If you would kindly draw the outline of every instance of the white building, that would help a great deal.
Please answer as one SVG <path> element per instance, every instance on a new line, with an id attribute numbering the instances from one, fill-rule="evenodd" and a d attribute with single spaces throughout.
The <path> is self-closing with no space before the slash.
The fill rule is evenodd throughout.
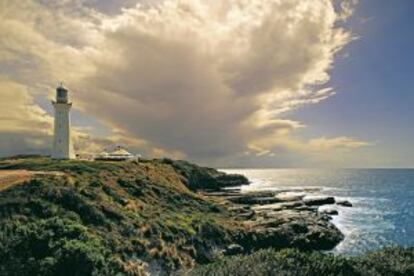
<path id="1" fill-rule="evenodd" d="M 104 151 L 99 154 L 95 157 L 95 160 L 108 161 L 138 161 L 139 159 L 139 155 L 134 155 L 129 152 L 124 148 L 120 146 L 118 146 L 113 150 L 108 152 Z"/>
<path id="2" fill-rule="evenodd" d="M 74 159 L 75 155 L 73 147 L 71 138 L 70 119 L 70 110 L 73 104 L 69 102 L 68 95 L 68 90 L 61 85 L 56 89 L 56 101 L 52 101 L 54 108 L 55 112 L 54 129 L 54 139 L 52 157 L 54 159 Z"/>

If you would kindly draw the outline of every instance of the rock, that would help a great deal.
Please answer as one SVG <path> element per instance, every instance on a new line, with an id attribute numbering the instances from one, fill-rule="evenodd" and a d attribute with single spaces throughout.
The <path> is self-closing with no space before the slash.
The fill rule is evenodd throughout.
<path id="1" fill-rule="evenodd" d="M 237 213 L 241 213 L 245 212 L 249 210 L 251 210 L 250 206 L 246 205 L 241 205 L 235 206 L 231 205 L 231 206 L 227 208 L 228 211 Z"/>
<path id="2" fill-rule="evenodd" d="M 226 255 L 234 255 L 265 248 L 279 248 L 294 247 L 306 250 L 329 250 L 335 247 L 343 238 L 343 234 L 329 221 L 336 210 L 318 212 L 318 206 L 335 203 L 335 198 L 328 196 L 306 196 L 307 193 L 321 192 L 319 188 L 299 189 L 290 188 L 277 190 L 249 192 L 241 191 L 240 186 L 249 183 L 247 179 L 238 175 L 228 175 L 213 169 L 195 166 L 186 162 L 165 160 L 163 162 L 169 164 L 181 174 L 185 180 L 186 185 L 193 191 L 202 190 L 204 195 L 220 199 L 228 205 L 225 206 L 234 219 L 242 223 L 245 227 L 234 235 L 230 245 L 222 252 Z M 201 236 L 206 237 L 217 235 L 208 231 Z M 236 187 L 240 190 L 234 190 L 222 189 L 226 187 Z"/>
<path id="3" fill-rule="evenodd" d="M 273 192 L 275 192 L 279 194 L 284 194 L 288 193 L 295 194 L 301 194 L 305 195 L 309 193 L 312 193 L 321 192 L 322 189 L 320 188 L 286 188 L 282 189 L 279 189 Z"/>
<path id="4" fill-rule="evenodd" d="M 217 191 L 223 188 L 228 187 L 232 187 L 245 185 L 249 184 L 249 180 L 245 176 L 241 175 L 233 174 L 228 174 L 224 173 L 212 168 L 204 167 L 199 166 L 182 160 L 173 160 L 165 158 L 163 159 L 157 160 L 154 162 L 158 162 L 172 166 L 182 177 L 183 181 L 188 188 L 193 191 L 202 190 L 213 190 Z"/>
<path id="5" fill-rule="evenodd" d="M 292 201 L 294 202 L 290 202 L 282 203 L 284 207 L 284 208 L 289 209 L 296 208 L 300 207 L 304 205 L 302 201 Z"/>
<path id="6" fill-rule="evenodd" d="M 347 207 L 351 207 L 353 206 L 351 202 L 347 200 L 339 200 L 341 201 L 337 201 L 336 204 L 342 206 Z"/>
<path id="7" fill-rule="evenodd" d="M 319 211 L 320 214 L 332 215 L 336 215 L 340 214 L 337 212 L 339 211 L 334 208 L 325 208 L 320 210 Z"/>
<path id="8" fill-rule="evenodd" d="M 237 218 L 244 220 L 252 219 L 254 217 L 255 213 L 254 211 L 248 211 L 243 213 L 239 213 L 235 216 L 237 216 Z"/>
<path id="9" fill-rule="evenodd" d="M 268 218 L 263 217 L 255 221 L 249 221 L 245 222 L 247 227 L 250 231 L 244 239 L 239 242 L 246 250 L 254 250 L 272 247 L 273 248 L 295 247 L 307 250 L 329 250 L 335 247 L 343 238 L 343 234 L 330 222 L 322 215 L 307 211 L 283 210 L 285 211 L 271 212 L 267 213 Z"/>
<path id="10" fill-rule="evenodd" d="M 254 197 L 276 197 L 274 196 L 278 193 L 270 191 L 269 191 L 256 191 L 252 192 L 246 192 L 239 194 L 243 196 Z"/>
<path id="11" fill-rule="evenodd" d="M 245 185 L 249 184 L 249 181 L 245 176 L 236 174 L 226 174 L 222 173 L 215 177 L 215 179 L 220 187 L 229 187 Z"/>
<path id="12" fill-rule="evenodd" d="M 229 199 L 231 202 L 239 204 L 247 204 L 251 205 L 256 204 L 260 205 L 276 203 L 277 202 L 280 200 L 274 197 L 258 197 L 246 195 L 247 196 L 242 196 L 230 198 Z"/>
<path id="13" fill-rule="evenodd" d="M 318 209 L 317 207 L 313 206 L 302 205 L 300 206 L 294 207 L 295 210 L 300 211 L 308 211 L 316 213 Z"/>
<path id="14" fill-rule="evenodd" d="M 284 202 L 266 205 L 252 207 L 254 208 L 251 208 L 257 212 L 264 211 L 276 211 L 286 209 L 291 209 L 303 206 L 303 202 L 299 201 L 294 201 L 296 202 Z"/>
<path id="15" fill-rule="evenodd" d="M 224 191 L 222 192 L 205 192 L 201 193 L 202 195 L 206 196 L 223 197 L 227 197 L 238 196 L 241 194 L 238 192 L 229 191 L 229 192 Z"/>
<path id="16" fill-rule="evenodd" d="M 280 201 L 284 201 L 288 202 L 293 201 L 298 201 L 302 200 L 305 196 L 306 195 L 305 193 L 289 192 L 284 192 L 282 193 L 281 193 L 276 196 Z"/>
<path id="17" fill-rule="evenodd" d="M 241 245 L 237 244 L 230 244 L 226 249 L 224 253 L 224 255 L 230 256 L 235 255 L 241 254 L 244 253 L 244 249 Z"/>
<path id="18" fill-rule="evenodd" d="M 334 204 L 335 202 L 335 201 L 334 197 L 326 196 L 306 196 L 303 200 L 304 203 L 309 206 L 319 206 L 329 204 Z"/>
<path id="19" fill-rule="evenodd" d="M 277 204 L 273 204 L 261 206 L 257 206 L 253 207 L 254 212 L 258 215 L 265 215 L 270 212 L 276 212 L 284 210 L 285 208 L 282 204 L 276 203 Z M 259 208 L 261 207 L 267 207 L 265 208 Z M 269 207 L 270 206 L 272 207 Z"/>
<path id="20" fill-rule="evenodd" d="M 245 221 L 245 225 L 246 225 L 251 229 L 257 229 L 275 227 L 279 226 L 286 222 L 285 218 L 279 217 L 279 216 L 278 212 L 271 212 L 267 213 L 270 216 L 266 217 L 261 217 L 258 219 L 254 221 L 253 220 L 249 221 Z"/>
<path id="21" fill-rule="evenodd" d="M 130 202 L 131 201 L 125 198 L 120 198 L 119 200 L 120 204 L 122 204 L 124 206 L 128 205 Z"/>

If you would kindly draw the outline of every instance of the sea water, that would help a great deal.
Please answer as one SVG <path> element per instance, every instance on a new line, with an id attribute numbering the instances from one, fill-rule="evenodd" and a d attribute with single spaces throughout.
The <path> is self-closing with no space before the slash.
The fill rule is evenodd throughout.
<path id="1" fill-rule="evenodd" d="M 333 251 L 337 253 L 356 254 L 393 245 L 414 246 L 414 169 L 369 169 L 335 170 L 287 169 L 224 169 L 228 173 L 237 173 L 245 175 L 252 183 L 241 189 L 246 190 L 291 189 L 299 191 L 310 188 L 316 188 L 318 194 L 334 196 L 338 199 L 348 200 L 353 204 L 352 208 L 337 206 L 340 215 L 334 217 L 333 222 L 345 235 L 345 239 Z"/>

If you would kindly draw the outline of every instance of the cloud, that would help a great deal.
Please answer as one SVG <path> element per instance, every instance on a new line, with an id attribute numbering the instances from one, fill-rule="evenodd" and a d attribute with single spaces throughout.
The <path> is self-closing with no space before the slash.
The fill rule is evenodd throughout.
<path id="1" fill-rule="evenodd" d="M 27 87 L 13 82 L 7 79 L 0 77 L 0 88 L 1 94 L 0 108 L 1 112 L 0 117 L 1 122 L 0 125 L 0 131 L 7 132 L 37 132 L 41 134 L 48 134 L 51 130 L 51 118 L 39 107 L 33 104 L 33 99 L 29 93 Z"/>
<path id="2" fill-rule="evenodd" d="M 158 156 L 165 154 L 215 164 L 226 161 L 237 165 L 237 158 L 247 152 L 263 156 L 287 150 L 303 155 L 312 155 L 317 151 L 364 146 L 365 142 L 345 137 L 321 138 L 305 141 L 294 137 L 305 125 L 287 118 L 288 113 L 304 105 L 317 103 L 336 94 L 327 84 L 336 54 L 353 39 L 351 33 L 337 24 L 351 14 L 353 1 L 339 1 L 342 5 L 336 5 L 330 0 L 300 1 L 260 0 L 239 0 L 205 1 L 200 0 L 140 1 L 135 5 L 125 0 L 115 7 L 112 2 L 70 0 L 55 4 L 40 0 L 4 1 L 7 8 L 4 12 L 0 32 L 5 35 L 0 41 L 0 61 L 9 68 L 0 71 L 17 81 L 24 83 L 36 91 L 47 88 L 50 92 L 57 79 L 64 79 L 75 92 L 76 108 L 95 117 L 114 132 L 108 139 L 81 133 L 76 137 L 80 150 L 87 151 L 114 141 L 125 142 L 141 152 Z"/>
<path id="3" fill-rule="evenodd" d="M 312 150 L 319 152 L 334 149 L 352 149 L 371 145 L 372 144 L 367 142 L 356 140 L 358 139 L 347 137 L 340 137 L 330 138 L 322 137 L 320 138 L 312 139 L 308 143 Z"/>
<path id="4" fill-rule="evenodd" d="M 33 99 L 30 94 L 27 88 L 23 85 L 15 83 L 4 77 L 0 77 L 0 156 L 18 153 L 41 151 L 44 150 L 48 143 L 52 128 L 52 119 L 40 108 L 33 103 Z"/>
<path id="5" fill-rule="evenodd" d="M 341 14 L 336 13 L 332 1 L 229 1 L 211 2 L 195 1 L 169 1 L 150 9 L 144 9 L 139 6 L 124 11 L 121 15 L 104 21 L 105 31 L 99 52 L 92 59 L 96 69 L 93 74 L 85 78 L 82 86 L 89 85 L 96 92 L 83 94 L 80 98 L 94 114 L 129 134 L 152 142 L 164 148 L 181 151 L 198 160 L 212 160 L 242 152 L 251 141 L 274 139 L 275 133 L 290 132 L 292 127 L 280 124 L 279 115 L 303 105 L 322 101 L 335 93 L 329 87 L 314 89 L 328 81 L 335 54 L 350 41 L 352 35 L 335 25 Z M 267 130 L 263 131 L 264 124 Z"/>

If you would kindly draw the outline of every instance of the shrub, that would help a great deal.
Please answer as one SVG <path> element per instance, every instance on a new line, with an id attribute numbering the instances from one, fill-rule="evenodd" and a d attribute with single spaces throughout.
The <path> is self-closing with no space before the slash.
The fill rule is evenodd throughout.
<path id="1" fill-rule="evenodd" d="M 296 249 L 287 249 L 279 251 L 272 249 L 259 251 L 247 256 L 236 256 L 223 259 L 208 265 L 200 266 L 196 267 L 193 271 L 184 273 L 190 275 L 213 275 L 217 276 L 226 275 L 248 276 L 263 275 L 319 275 L 323 276 L 336 275 L 346 275 L 373 276 L 382 275 L 386 276 L 399 275 L 414 275 L 414 248 L 406 248 L 390 248 L 360 256 L 354 257 L 336 256 L 332 254 L 327 254 L 319 252 L 302 252 Z"/>
<path id="2" fill-rule="evenodd" d="M 16 224 L 10 232 L 9 237 L 2 237 L 0 251 L 0 275 L 97 275 L 109 270 L 108 261 L 105 260 L 108 254 L 100 239 L 96 236 L 88 232 L 87 228 L 74 221 L 57 217 L 25 224 Z"/>

